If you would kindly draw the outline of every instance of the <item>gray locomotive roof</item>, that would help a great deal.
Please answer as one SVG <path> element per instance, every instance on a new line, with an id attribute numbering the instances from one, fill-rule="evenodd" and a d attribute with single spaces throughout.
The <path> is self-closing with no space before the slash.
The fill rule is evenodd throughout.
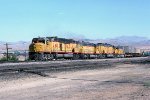
<path id="1" fill-rule="evenodd" d="M 115 47 L 113 45 L 106 43 L 97 43 L 97 46 L 100 46 L 98 45 L 103 46 L 108 46 Z"/>
<path id="2" fill-rule="evenodd" d="M 94 43 L 86 42 L 83 41 L 79 43 L 82 45 L 85 46 L 95 46 L 95 44 Z"/>
<path id="3" fill-rule="evenodd" d="M 55 41 L 65 43 L 77 43 L 79 42 L 72 39 L 61 38 L 55 37 L 45 37 L 50 41 Z"/>
<path id="4" fill-rule="evenodd" d="M 80 44 L 84 46 L 105 46 L 109 47 L 120 48 L 119 46 L 115 46 L 107 43 L 98 43 L 96 44 L 88 42 L 80 41 L 76 41 L 72 39 L 60 38 L 59 39 L 56 35 L 55 37 L 43 37 L 33 38 L 32 42 L 33 41 L 35 40 L 36 42 L 36 40 L 41 41 L 45 41 L 45 39 L 49 41 L 55 41 L 65 43 L 75 43 Z"/>

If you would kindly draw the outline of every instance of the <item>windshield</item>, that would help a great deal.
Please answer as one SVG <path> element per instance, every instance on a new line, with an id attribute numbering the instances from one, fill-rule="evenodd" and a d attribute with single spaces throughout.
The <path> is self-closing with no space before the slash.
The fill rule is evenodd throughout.
<path id="1" fill-rule="evenodd" d="M 32 43 L 45 43 L 45 39 L 43 38 L 33 38 Z"/>

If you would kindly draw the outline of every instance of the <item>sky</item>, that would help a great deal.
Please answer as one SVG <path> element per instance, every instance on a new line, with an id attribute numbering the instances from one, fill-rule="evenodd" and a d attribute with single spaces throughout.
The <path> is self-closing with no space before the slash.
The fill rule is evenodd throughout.
<path id="1" fill-rule="evenodd" d="M 0 0 L 0 41 L 31 41 L 32 38 L 40 36 L 41 37 L 51 36 L 68 37 L 75 37 L 93 39 L 98 39 L 113 38 L 121 36 L 139 36 L 146 37 L 150 38 L 150 0 Z"/>

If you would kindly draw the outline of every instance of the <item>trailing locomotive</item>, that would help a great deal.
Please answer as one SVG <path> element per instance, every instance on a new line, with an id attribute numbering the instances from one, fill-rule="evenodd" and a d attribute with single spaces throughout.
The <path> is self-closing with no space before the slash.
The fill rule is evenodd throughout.
<path id="1" fill-rule="evenodd" d="M 29 59 L 34 60 L 49 60 L 62 58 L 79 59 L 85 59 L 96 58 L 117 57 L 124 57 L 124 51 L 121 49 L 109 44 L 100 43 L 96 44 L 82 41 L 83 42 L 72 40 L 74 39 L 69 39 L 54 37 L 48 37 L 44 38 L 38 37 L 40 38 L 34 38 L 33 37 L 32 42 L 29 47 Z"/>

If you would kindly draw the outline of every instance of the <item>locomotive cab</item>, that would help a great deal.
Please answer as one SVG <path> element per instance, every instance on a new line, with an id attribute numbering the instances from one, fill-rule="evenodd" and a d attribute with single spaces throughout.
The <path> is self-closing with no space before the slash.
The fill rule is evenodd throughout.
<path id="1" fill-rule="evenodd" d="M 32 42 L 29 47 L 29 51 L 32 52 L 43 52 L 45 49 L 45 39 L 43 38 L 34 38 L 32 41 Z"/>
<path id="2" fill-rule="evenodd" d="M 29 54 L 29 58 L 32 60 L 38 59 L 37 60 L 44 58 L 42 56 L 44 55 L 42 55 L 45 50 L 45 39 L 43 38 L 34 38 L 33 37 L 32 42 L 29 47 L 29 52 L 30 50 Z"/>

